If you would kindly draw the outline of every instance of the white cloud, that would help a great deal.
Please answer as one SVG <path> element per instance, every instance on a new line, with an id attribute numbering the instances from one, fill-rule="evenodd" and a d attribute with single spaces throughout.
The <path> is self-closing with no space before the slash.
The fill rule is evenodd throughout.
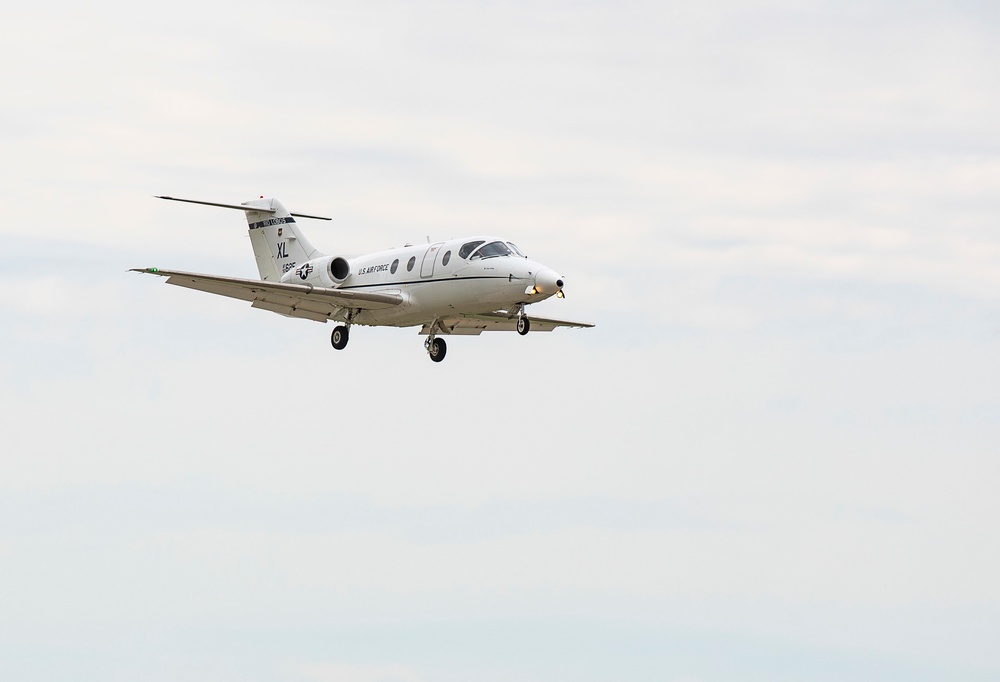
<path id="1" fill-rule="evenodd" d="M 296 668 L 295 673 L 302 679 L 312 680 L 316 682 L 418 682 L 424 678 L 410 668 L 400 665 L 365 665 L 334 663 L 319 663 L 317 664 L 302 664 Z"/>
<path id="2" fill-rule="evenodd" d="M 714 2 L 695 5 L 355 5 L 181 4 L 150 19 L 114 2 L 87 9 L 24 5 L 8 13 L 6 46 L 24 62 L 2 76 L 11 96 L 2 117 L 0 302 L 3 528 L 0 533 L 3 612 L 43 633 L 0 654 L 0 674 L 44 679 L 40 658 L 81 662 L 51 649 L 68 628 L 87 628 L 93 679 L 107 679 L 115 634 L 155 625 L 153 649 L 210 677 L 265 678 L 277 668 L 308 679 L 401 680 L 437 678 L 442 669 L 393 645 L 371 657 L 334 655 L 319 636 L 277 655 L 292 623 L 385 623 L 567 616 L 600 635 L 604 618 L 721 632 L 744 644 L 759 635 L 836 650 L 894 657 L 915 669 L 933 659 L 949 678 L 996 668 L 997 556 L 987 520 L 996 518 L 997 288 L 997 25 L 986 7 Z M 254 276 L 251 253 L 239 215 L 154 201 L 157 193 L 236 202 L 263 192 L 336 221 L 308 228 L 318 247 L 350 253 L 436 236 L 499 232 L 568 276 L 570 296 L 537 312 L 599 322 L 596 330 L 456 339 L 441 367 L 428 362 L 414 331 L 357 329 L 345 354 L 328 349 L 329 326 L 286 320 L 124 270 L 149 265 Z M 267 642 L 242 677 L 191 642 L 222 641 L 249 621 Z M 717 679 L 707 657 L 675 669 L 640 651 L 645 678 Z M 509 677 L 575 677 L 521 651 Z M 735 655 L 750 671 L 798 671 L 793 653 L 771 667 Z M 466 679 L 499 674 L 486 658 L 469 653 Z M 622 645 L 607 670 L 626 665 Z"/>

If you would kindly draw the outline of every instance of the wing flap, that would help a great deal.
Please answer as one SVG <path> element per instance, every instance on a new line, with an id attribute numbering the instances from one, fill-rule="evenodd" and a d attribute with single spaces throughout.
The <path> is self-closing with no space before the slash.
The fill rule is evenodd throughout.
<path id="1" fill-rule="evenodd" d="M 277 313 L 289 317 L 308 319 L 325 323 L 336 310 L 335 306 L 326 312 L 317 311 L 304 308 L 261 300 L 255 300 L 251 303 L 251 307 Z"/>
<path id="2" fill-rule="evenodd" d="M 517 317 L 504 312 L 499 313 L 469 314 L 442 320 L 437 324 L 438 333 L 456 335 L 478 335 L 485 331 L 516 331 L 517 325 Z M 537 317 L 529 315 L 531 326 L 531 331 L 551 331 L 559 327 L 570 327 L 587 328 L 594 327 L 594 324 L 568 321 Z M 425 324 L 418 334 L 425 335 L 430 334 L 430 324 Z"/>

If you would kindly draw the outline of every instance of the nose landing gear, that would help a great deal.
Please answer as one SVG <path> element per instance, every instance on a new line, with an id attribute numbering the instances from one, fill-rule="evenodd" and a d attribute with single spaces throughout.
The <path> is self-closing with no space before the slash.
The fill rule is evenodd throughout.
<path id="1" fill-rule="evenodd" d="M 526 315 L 524 309 L 524 304 L 522 303 L 516 307 L 517 320 L 516 325 L 516 330 L 521 336 L 528 334 L 530 327 L 530 320 Z"/>

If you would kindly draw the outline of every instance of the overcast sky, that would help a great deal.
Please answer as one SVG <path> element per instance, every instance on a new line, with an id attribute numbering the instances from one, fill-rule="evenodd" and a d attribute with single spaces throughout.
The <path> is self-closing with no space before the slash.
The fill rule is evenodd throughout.
<path id="1" fill-rule="evenodd" d="M 0 130 L 0 425 L 0 678 L 14 680 L 284 680 L 315 682 L 627 680 L 714 682 L 753 680 L 993 680 L 1000 676 L 1000 228 L 1000 11 L 993 2 L 502 2 L 73 3 L 41 1 L 5 7 Z M 354 328 L 348 350 L 332 351 L 329 325 L 290 319 L 125 271 L 150 266 L 257 277 L 242 215 L 155 200 L 154 193 L 226 202 L 276 195 L 293 211 L 333 217 L 301 226 L 325 253 L 349 254 L 482 232 L 502 235 L 567 278 L 567 299 L 541 302 L 534 314 L 597 322 L 595 329 L 453 338 L 444 364 L 429 363 L 415 329 Z"/>

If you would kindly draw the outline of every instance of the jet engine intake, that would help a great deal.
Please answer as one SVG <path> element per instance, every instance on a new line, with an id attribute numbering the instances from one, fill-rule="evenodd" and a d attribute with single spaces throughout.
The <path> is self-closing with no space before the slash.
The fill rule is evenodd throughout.
<path id="1" fill-rule="evenodd" d="M 282 276 L 280 281 L 286 283 L 306 283 L 326 288 L 336 288 L 346 280 L 351 274 L 351 264 L 346 258 L 339 256 L 326 256 L 321 258 L 311 260 L 304 263 L 295 264 Z"/>
<path id="2" fill-rule="evenodd" d="M 349 262 L 343 257 L 337 256 L 329 259 L 327 266 L 327 271 L 332 281 L 338 284 L 342 283 L 351 273 L 351 267 Z"/>

